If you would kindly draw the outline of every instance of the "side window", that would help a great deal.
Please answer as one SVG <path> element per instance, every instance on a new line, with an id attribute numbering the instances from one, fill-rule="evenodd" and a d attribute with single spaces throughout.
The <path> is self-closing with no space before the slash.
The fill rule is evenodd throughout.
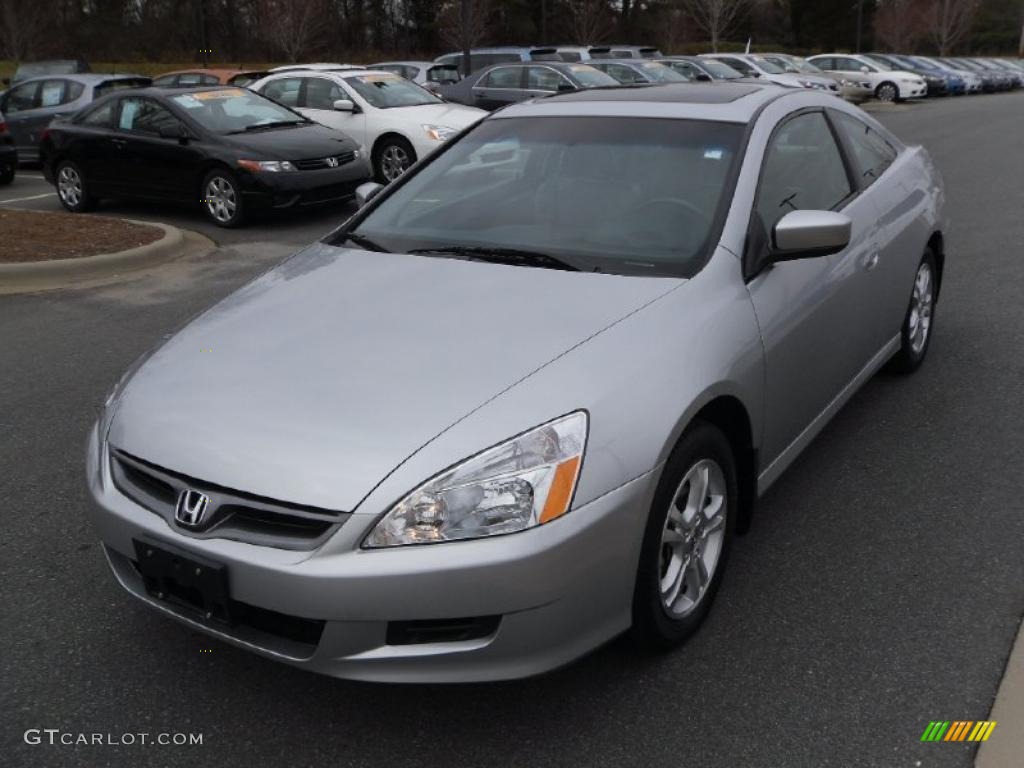
<path id="1" fill-rule="evenodd" d="M 558 72 L 547 67 L 542 67 L 532 66 L 527 68 L 527 81 L 526 88 L 530 90 L 539 90 L 553 92 L 557 91 L 561 83 L 567 82 L 563 76 Z"/>
<path id="2" fill-rule="evenodd" d="M 746 62 L 738 59 L 730 58 L 721 58 L 720 61 L 721 61 L 745 75 L 750 75 L 755 71 L 753 67 Z"/>
<path id="3" fill-rule="evenodd" d="M 879 176 L 896 160 L 897 150 L 878 133 L 859 119 L 842 112 L 834 113 L 840 131 L 847 138 L 852 149 L 857 168 L 866 185 Z"/>
<path id="4" fill-rule="evenodd" d="M 696 79 L 700 73 L 692 63 L 682 60 L 671 60 L 669 65 L 678 72 L 686 76 L 691 79 Z"/>
<path id="5" fill-rule="evenodd" d="M 10 90 L 6 98 L 5 111 L 10 114 L 37 108 L 37 98 L 41 83 L 37 81 L 17 86 Z"/>
<path id="6" fill-rule="evenodd" d="M 815 112 L 800 115 L 787 120 L 776 129 L 767 148 L 758 191 L 756 208 L 768 232 L 782 216 L 793 210 L 832 210 L 852 192 L 841 154 L 823 114 Z"/>
<path id="7" fill-rule="evenodd" d="M 835 70 L 836 68 L 834 59 L 830 57 L 823 57 L 812 60 L 811 63 L 823 70 Z"/>
<path id="8" fill-rule="evenodd" d="M 219 85 L 220 81 L 218 77 L 213 75 L 208 74 L 204 74 L 202 77 L 202 85 Z"/>
<path id="9" fill-rule="evenodd" d="M 612 50 L 611 54 L 613 58 L 633 58 L 633 51 L 626 49 L 622 50 Z"/>
<path id="10" fill-rule="evenodd" d="M 643 78 L 637 73 L 628 67 L 618 64 L 609 64 L 607 67 L 607 73 L 617 80 L 622 83 L 635 83 L 644 82 Z"/>
<path id="11" fill-rule="evenodd" d="M 95 127 L 110 127 L 113 122 L 113 117 L 115 113 L 118 102 L 112 99 L 92 109 L 80 120 L 80 124 Z"/>
<path id="12" fill-rule="evenodd" d="M 302 104 L 305 108 L 324 110 L 332 110 L 335 101 L 349 98 L 342 88 L 332 81 L 325 78 L 305 78 L 305 94 Z"/>
<path id="13" fill-rule="evenodd" d="M 178 76 L 177 83 L 178 86 L 197 86 L 203 83 L 202 73 L 190 72 L 192 73 L 183 73 Z"/>
<path id="14" fill-rule="evenodd" d="M 153 87 L 173 87 L 175 84 L 179 75 L 171 74 L 169 75 L 165 75 L 155 78 L 152 82 Z"/>
<path id="15" fill-rule="evenodd" d="M 39 95 L 39 108 L 45 108 L 58 106 L 64 102 L 65 80 L 46 80 L 41 84 Z"/>
<path id="16" fill-rule="evenodd" d="M 294 108 L 299 106 L 299 98 L 302 81 L 300 78 L 282 78 L 270 82 L 265 85 L 262 90 L 262 95 L 285 106 Z"/>
<path id="17" fill-rule="evenodd" d="M 486 75 L 482 84 L 485 87 L 492 88 L 521 89 L 521 77 L 522 69 L 518 67 L 499 67 L 492 70 Z"/>
<path id="18" fill-rule="evenodd" d="M 860 69 L 863 65 L 856 60 L 843 57 L 837 57 L 834 59 L 835 65 L 835 69 L 839 71 L 852 72 L 860 71 Z"/>
<path id="19" fill-rule="evenodd" d="M 570 62 L 579 62 L 582 58 L 580 53 L 576 51 L 559 51 L 559 55 L 560 55 L 563 61 Z"/>
<path id="20" fill-rule="evenodd" d="M 162 129 L 172 131 L 181 123 L 174 115 L 164 107 L 150 99 L 131 97 L 123 98 L 119 126 L 123 130 L 128 130 L 155 135 L 159 135 Z"/>

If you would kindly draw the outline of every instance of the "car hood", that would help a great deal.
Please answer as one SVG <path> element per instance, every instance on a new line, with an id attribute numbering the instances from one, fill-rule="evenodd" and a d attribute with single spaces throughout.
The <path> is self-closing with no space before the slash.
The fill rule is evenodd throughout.
<path id="1" fill-rule="evenodd" d="M 572 272 L 336 248 L 320 244 L 309 248 L 222 301 L 169 339 L 133 374 L 119 397 L 108 436 L 111 445 L 152 463 L 217 485 L 284 501 L 350 511 L 391 471 L 448 427 L 571 349 L 674 288 L 679 280 Z M 467 457 L 488 446 L 465 445 Z"/>
<path id="2" fill-rule="evenodd" d="M 338 131 L 318 125 L 310 125 L 294 128 L 282 128 L 228 135 L 223 137 L 225 141 L 241 150 L 248 150 L 260 156 L 255 159 L 268 158 L 293 160 L 328 156 L 346 151 L 358 149 L 358 145 L 346 135 Z"/>
<path id="3" fill-rule="evenodd" d="M 486 111 L 461 104 L 442 103 L 418 105 L 413 107 L 399 107 L 380 111 L 391 116 L 409 120 L 416 120 L 423 124 L 436 124 L 458 129 L 466 127 L 476 122 L 488 114 Z"/>

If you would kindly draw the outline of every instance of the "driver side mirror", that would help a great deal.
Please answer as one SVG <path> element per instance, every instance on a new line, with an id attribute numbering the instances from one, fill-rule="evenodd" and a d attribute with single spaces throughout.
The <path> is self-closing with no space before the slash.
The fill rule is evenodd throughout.
<path id="1" fill-rule="evenodd" d="M 870 73 L 871 71 L 869 67 L 865 65 L 860 66 L 860 71 L 863 73 Z"/>
<path id="2" fill-rule="evenodd" d="M 358 208 L 362 208 L 385 187 L 381 184 L 374 182 L 367 182 L 358 186 L 355 191 L 355 197 Z"/>
<path id="3" fill-rule="evenodd" d="M 191 137 L 190 133 L 184 124 L 178 123 L 176 125 L 168 126 L 161 126 L 158 133 L 159 137 L 165 139 L 175 139 L 182 143 L 186 143 Z"/>
<path id="4" fill-rule="evenodd" d="M 786 214 L 776 223 L 772 231 L 770 257 L 771 261 L 781 261 L 830 255 L 846 248 L 851 239 L 852 221 L 848 216 L 837 212 L 813 210 L 796 210 Z"/>
<path id="5" fill-rule="evenodd" d="M 848 245 L 851 235 L 852 223 L 849 217 L 836 212 L 815 210 L 793 210 L 777 221 L 770 234 L 756 208 L 752 213 L 744 251 L 743 263 L 744 279 L 750 281 L 772 263 L 823 256 L 838 252 Z"/>
<path id="6" fill-rule="evenodd" d="M 705 82 L 709 82 L 712 80 L 711 76 L 705 73 L 701 72 L 696 74 L 695 79 L 696 81 Z"/>
<path id="7" fill-rule="evenodd" d="M 348 99 L 340 99 L 333 102 L 333 108 L 335 111 L 346 112 L 355 112 L 355 105 L 353 101 Z"/>
<path id="8" fill-rule="evenodd" d="M 568 82 L 562 82 L 558 83 L 557 92 L 566 92 L 573 91 L 577 90 L 576 86 Z"/>

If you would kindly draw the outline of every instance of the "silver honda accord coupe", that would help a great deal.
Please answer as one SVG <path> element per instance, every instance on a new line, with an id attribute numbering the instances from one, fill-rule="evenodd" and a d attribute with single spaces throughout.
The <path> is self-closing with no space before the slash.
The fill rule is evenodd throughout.
<path id="1" fill-rule="evenodd" d="M 329 675 L 380 681 L 467 681 L 522 677 L 564 665 L 628 629 L 643 648 L 664 649 L 686 640 L 705 618 L 721 583 L 734 538 L 747 527 L 757 500 L 860 386 L 883 366 L 902 373 L 918 369 L 928 349 L 944 263 L 942 183 L 926 151 L 902 143 L 867 114 L 826 94 L 753 84 L 673 85 L 568 93 L 510 107 L 483 120 L 386 188 L 363 187 L 360 210 L 339 229 L 207 310 L 133 366 L 109 396 L 86 453 L 93 521 L 117 581 L 134 596 L 187 625 L 269 657 Z"/>

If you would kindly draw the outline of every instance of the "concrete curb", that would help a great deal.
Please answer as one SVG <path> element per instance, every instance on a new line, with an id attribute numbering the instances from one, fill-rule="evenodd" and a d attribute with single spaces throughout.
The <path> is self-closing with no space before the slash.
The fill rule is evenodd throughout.
<path id="1" fill-rule="evenodd" d="M 126 272 L 133 272 L 183 255 L 185 251 L 185 237 L 182 230 L 162 223 L 121 219 L 133 224 L 154 227 L 163 231 L 163 236 L 155 242 L 123 251 L 96 255 L 88 257 L 13 264 L 0 264 L 0 294 L 32 292 L 68 287 L 81 283 L 107 279 Z"/>
<path id="2" fill-rule="evenodd" d="M 996 721 L 997 725 L 989 740 L 981 743 L 974 764 L 976 768 L 1004 768 L 1021 765 L 1024 754 L 1024 623 L 1021 624 L 988 719 Z"/>

